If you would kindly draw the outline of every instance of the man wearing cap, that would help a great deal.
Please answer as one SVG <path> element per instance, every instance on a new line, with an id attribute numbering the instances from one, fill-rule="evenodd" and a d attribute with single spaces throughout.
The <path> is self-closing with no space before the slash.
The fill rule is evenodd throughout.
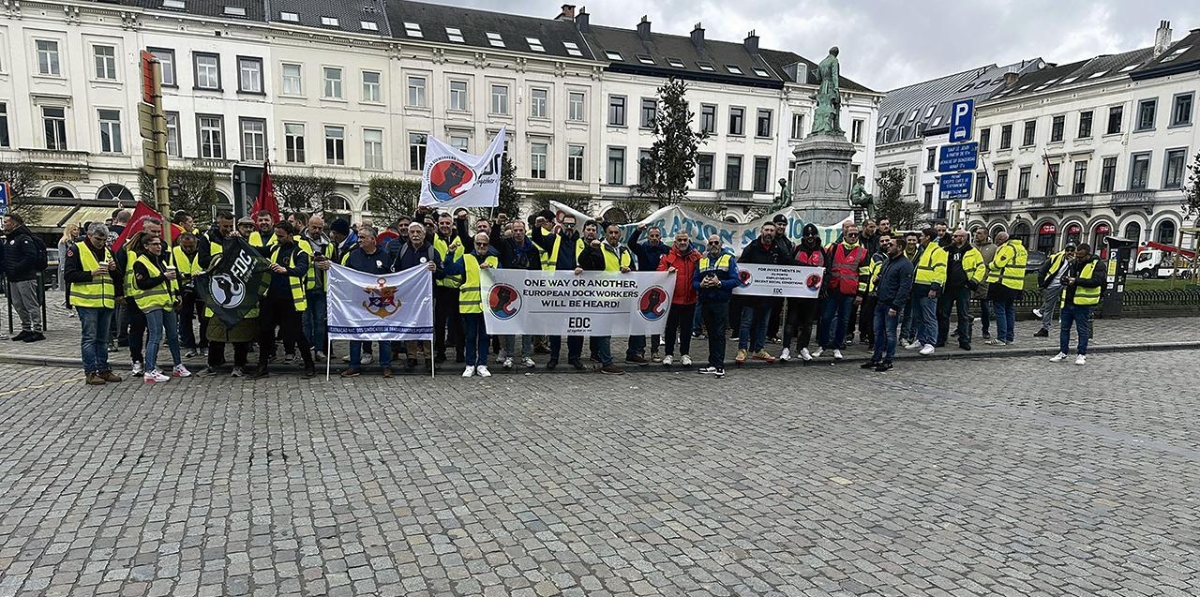
<path id="1" fill-rule="evenodd" d="M 1033 335 L 1037 337 L 1048 337 L 1050 328 L 1053 323 L 1055 309 L 1060 302 L 1063 288 L 1063 280 L 1067 273 L 1076 252 L 1075 243 L 1068 243 L 1063 251 L 1051 255 L 1038 271 L 1038 283 L 1043 295 L 1043 303 L 1040 309 L 1033 309 L 1033 315 L 1041 320 L 1041 328 Z"/>

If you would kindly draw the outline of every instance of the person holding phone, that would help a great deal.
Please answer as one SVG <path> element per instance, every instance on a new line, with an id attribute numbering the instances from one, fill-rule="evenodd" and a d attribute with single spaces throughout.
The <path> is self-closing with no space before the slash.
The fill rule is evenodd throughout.
<path id="1" fill-rule="evenodd" d="M 166 257 L 165 241 L 155 236 L 143 236 L 141 240 L 142 251 L 133 263 L 133 278 L 138 290 L 134 301 L 145 317 L 148 334 L 145 356 L 143 379 L 146 384 L 162 383 L 171 380 L 157 367 L 157 359 L 165 328 L 167 342 L 173 361 L 172 377 L 188 377 L 192 374 L 182 365 L 176 310 L 179 306 L 179 293 L 178 276 L 175 268 Z"/>
<path id="2" fill-rule="evenodd" d="M 116 267 L 112 254 L 107 247 L 109 228 L 101 223 L 92 223 L 87 228 L 84 239 L 68 248 L 65 257 L 64 280 L 72 286 L 72 305 L 77 311 L 81 328 L 81 354 L 87 385 L 101 385 L 121 382 L 123 378 L 113 373 L 108 361 L 108 341 L 116 302 L 115 285 L 113 277 Z"/>
<path id="3" fill-rule="evenodd" d="M 709 356 L 709 365 L 698 370 L 699 373 L 713 375 L 719 378 L 725 375 L 724 365 L 726 337 L 729 314 L 729 304 L 733 291 L 740 283 L 737 262 L 733 254 L 724 250 L 721 238 L 714 233 L 708 237 L 705 252 L 698 263 L 694 277 L 693 288 L 699 291 L 698 302 L 704 326 L 708 330 Z"/>

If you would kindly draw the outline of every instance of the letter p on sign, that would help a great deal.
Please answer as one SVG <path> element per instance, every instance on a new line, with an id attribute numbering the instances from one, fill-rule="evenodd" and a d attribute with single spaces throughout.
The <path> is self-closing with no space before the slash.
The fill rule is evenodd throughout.
<path id="1" fill-rule="evenodd" d="M 974 101 L 969 99 L 956 102 L 952 105 L 952 111 L 949 140 L 952 142 L 962 142 L 971 140 L 973 131 L 973 113 Z"/>

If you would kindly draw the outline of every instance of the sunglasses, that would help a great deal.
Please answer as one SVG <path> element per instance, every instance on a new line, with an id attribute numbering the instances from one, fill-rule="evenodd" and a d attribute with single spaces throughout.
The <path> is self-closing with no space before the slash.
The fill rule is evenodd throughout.
<path id="1" fill-rule="evenodd" d="M 474 242 L 475 246 L 489 246 L 489 243 L 487 242 Z"/>
<path id="2" fill-rule="evenodd" d="M 563 226 L 567 228 L 573 228 L 577 225 L 574 223 L 564 223 Z"/>
<path id="3" fill-rule="evenodd" d="M 711 241 L 707 243 L 710 246 L 718 246 L 721 244 L 720 241 Z"/>

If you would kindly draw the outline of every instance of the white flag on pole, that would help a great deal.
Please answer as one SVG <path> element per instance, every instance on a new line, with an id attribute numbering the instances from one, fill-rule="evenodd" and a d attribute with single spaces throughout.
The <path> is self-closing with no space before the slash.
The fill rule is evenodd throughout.
<path id="1" fill-rule="evenodd" d="M 431 341 L 433 334 L 433 275 L 423 266 L 417 266 L 397 273 L 384 275 L 367 274 L 334 264 L 328 272 L 327 294 L 327 331 L 330 339 L 367 341 L 418 340 Z"/>
<path id="2" fill-rule="evenodd" d="M 427 150 L 423 173 L 419 206 L 437 206 L 441 209 L 451 210 L 463 207 L 492 207 L 498 206 L 506 131 L 503 127 L 492 141 L 483 155 L 478 156 L 465 153 L 430 135 L 427 139 Z"/>

